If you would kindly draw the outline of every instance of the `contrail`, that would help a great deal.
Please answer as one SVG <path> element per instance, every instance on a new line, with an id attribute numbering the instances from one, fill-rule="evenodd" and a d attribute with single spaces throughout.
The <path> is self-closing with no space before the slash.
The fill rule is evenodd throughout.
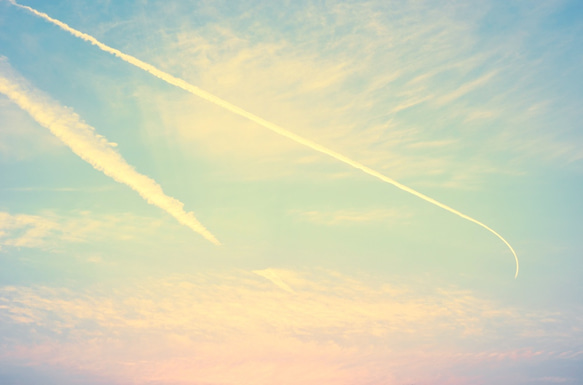
<path id="1" fill-rule="evenodd" d="M 89 42 L 104 51 L 114 55 L 131 64 L 157 77 L 190 93 L 222 107 L 231 112 L 248 119 L 276 133 L 319 152 L 327 155 L 407 192 L 484 228 L 502 240 L 510 250 L 515 258 L 516 266 L 515 279 L 518 275 L 519 269 L 518 258 L 512 246 L 498 233 L 483 223 L 421 193 L 390 178 L 366 166 L 343 155 L 293 133 L 275 124 L 265 120 L 208 92 L 201 89 L 183 80 L 173 76 L 149 64 L 106 45 L 89 35 L 72 28 L 66 24 L 30 7 L 19 4 L 14 0 L 7 0 L 16 6 L 29 11 L 38 16 L 56 25 L 75 36 Z"/>
<path id="2" fill-rule="evenodd" d="M 290 293 L 295 294 L 295 291 L 281 279 L 276 270 L 267 268 L 269 269 L 257 270 L 251 271 L 254 273 L 268 280 L 281 289 Z"/>
<path id="3" fill-rule="evenodd" d="M 184 212 L 183 203 L 165 194 L 159 184 L 149 177 L 139 173 L 123 159 L 121 155 L 113 149 L 111 144 L 102 136 L 95 133 L 93 128 L 83 121 L 69 108 L 61 106 L 47 95 L 40 91 L 35 89 L 13 71 L 6 59 L 0 56 L 0 92 L 6 95 L 21 108 L 29 113 L 33 119 L 43 126 L 47 128 L 76 154 L 95 168 L 118 182 L 125 184 L 137 192 L 149 203 L 159 207 L 171 215 L 182 224 L 188 227 L 216 245 L 221 243 L 195 218 L 192 212 Z"/>

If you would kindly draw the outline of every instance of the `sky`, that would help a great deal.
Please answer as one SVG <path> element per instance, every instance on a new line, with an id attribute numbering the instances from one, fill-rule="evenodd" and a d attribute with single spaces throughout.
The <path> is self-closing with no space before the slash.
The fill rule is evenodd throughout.
<path id="1" fill-rule="evenodd" d="M 578 0 L 521 1 L 401 0 L 389 1 L 261 0 L 92 0 L 0 0 L 0 383 L 8 385 L 329 385 L 542 385 L 583 383 L 583 199 L 583 4 Z M 514 255 L 521 261 L 517 278 Z"/>

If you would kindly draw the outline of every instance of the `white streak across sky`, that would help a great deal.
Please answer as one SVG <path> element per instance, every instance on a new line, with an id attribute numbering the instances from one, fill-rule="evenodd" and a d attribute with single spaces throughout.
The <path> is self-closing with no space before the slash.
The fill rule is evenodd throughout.
<path id="1" fill-rule="evenodd" d="M 159 207 L 174 217 L 177 221 L 198 233 L 213 243 L 219 245 L 219 241 L 194 217 L 193 213 L 184 211 L 182 202 L 165 194 L 159 184 L 149 177 L 139 173 L 130 165 L 121 156 L 103 136 L 96 134 L 94 128 L 81 120 L 79 116 L 70 109 L 60 105 L 42 92 L 34 88 L 12 70 L 5 58 L 0 57 L 0 93 L 4 94 L 21 108 L 29 113 L 31 117 L 41 125 L 47 128 L 76 154 L 95 168 L 118 182 L 125 184 L 134 190 L 149 203 Z"/>
<path id="2" fill-rule="evenodd" d="M 79 31 L 66 24 L 30 7 L 16 3 L 14 0 L 7 0 L 12 4 L 28 11 L 54 24 L 75 36 L 93 44 L 102 50 L 120 58 L 125 61 L 147 72 L 164 81 L 223 108 L 235 114 L 250 120 L 278 134 L 321 153 L 325 154 L 376 178 L 392 185 L 417 197 L 482 227 L 498 237 L 509 249 L 513 254 L 516 264 L 515 279 L 518 275 L 519 269 L 519 262 L 516 253 L 508 241 L 493 229 L 481 222 L 413 189 L 394 180 L 360 163 L 334 151 L 291 132 L 273 123 L 263 119 L 208 92 L 197 87 L 179 78 L 173 76 L 151 65 L 111 47 L 99 41 L 94 37 Z"/>

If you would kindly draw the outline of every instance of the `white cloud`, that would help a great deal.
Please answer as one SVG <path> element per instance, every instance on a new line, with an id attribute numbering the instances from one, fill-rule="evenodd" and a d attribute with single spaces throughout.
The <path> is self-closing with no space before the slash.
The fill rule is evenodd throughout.
<path id="1" fill-rule="evenodd" d="M 348 276 L 331 271 L 293 271 L 281 269 L 263 269 L 276 273 L 279 280 L 293 289 L 293 294 L 261 276 L 249 272 L 204 273 L 128 282 L 121 286 L 78 289 L 10 286 L 0 289 L 0 320 L 5 328 L 16 328 L 20 343 L 5 338 L 0 361 L 7 364 L 60 367 L 64 370 L 79 370 L 87 375 L 107 373 L 113 382 L 144 384 L 152 382 L 186 384 L 285 384 L 323 384 L 392 383 L 405 376 L 419 383 L 447 384 L 439 374 L 486 364 L 495 367 L 511 362 L 532 364 L 549 359 L 576 359 L 583 336 L 571 314 L 560 315 L 503 306 L 469 292 L 449 287 L 437 290 L 426 282 L 388 283 L 372 276 Z M 559 324 L 550 328 L 539 320 L 555 318 Z M 496 348 L 503 339 L 505 349 Z M 569 333 L 557 333 L 558 328 Z"/>

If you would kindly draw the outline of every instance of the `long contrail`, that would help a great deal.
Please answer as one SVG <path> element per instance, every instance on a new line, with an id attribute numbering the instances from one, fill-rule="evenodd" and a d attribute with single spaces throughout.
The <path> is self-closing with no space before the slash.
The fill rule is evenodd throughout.
<path id="1" fill-rule="evenodd" d="M 6 59 L 0 56 L 0 92 L 6 95 L 21 108 L 29 113 L 34 120 L 48 129 L 76 154 L 95 168 L 118 182 L 125 184 L 137 192 L 149 203 L 159 207 L 171 215 L 182 224 L 197 232 L 213 243 L 219 245 L 219 241 L 194 217 L 193 213 L 184 211 L 182 202 L 165 194 L 159 184 L 149 177 L 139 173 L 131 166 L 121 156 L 104 137 L 95 133 L 94 128 L 83 121 L 70 109 L 62 106 L 40 91 L 35 89 L 12 70 Z"/>
<path id="2" fill-rule="evenodd" d="M 276 133 L 319 152 L 327 155 L 407 192 L 484 228 L 502 240 L 510 250 L 515 258 L 516 266 L 515 279 L 519 271 L 519 263 L 517 255 L 511 245 L 498 233 L 483 223 L 421 193 L 390 178 L 366 166 L 343 155 L 293 133 L 275 124 L 265 120 L 208 92 L 201 89 L 183 80 L 173 76 L 151 65 L 100 42 L 96 38 L 72 28 L 66 24 L 30 7 L 19 4 L 14 0 L 7 0 L 16 6 L 29 11 L 38 16 L 54 24 L 73 35 L 91 43 L 104 51 L 114 55 L 131 64 L 157 77 L 190 93 L 222 107 L 231 112 L 248 119 Z"/>

